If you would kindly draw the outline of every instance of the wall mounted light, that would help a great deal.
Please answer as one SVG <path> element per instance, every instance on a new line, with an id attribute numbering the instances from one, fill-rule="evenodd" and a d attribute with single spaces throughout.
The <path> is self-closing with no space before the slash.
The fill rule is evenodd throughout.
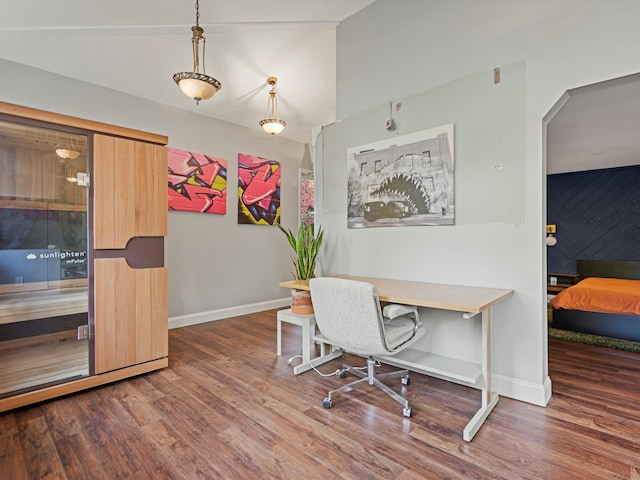
<path id="1" fill-rule="evenodd" d="M 554 247 L 557 243 L 557 239 L 554 235 L 556 232 L 556 227 L 555 223 L 550 225 L 546 225 L 546 230 L 547 236 L 545 240 L 546 245 L 550 247 Z"/>
<path id="2" fill-rule="evenodd" d="M 277 135 L 281 133 L 286 125 L 286 122 L 280 119 L 279 116 L 277 104 L 276 89 L 277 77 L 269 77 L 266 83 L 271 86 L 271 90 L 269 93 L 269 97 L 267 107 L 267 118 L 259 122 L 260 125 L 266 133 L 273 135 Z"/>
<path id="3" fill-rule="evenodd" d="M 206 40 L 203 34 L 204 30 L 199 25 L 199 1 L 196 0 L 196 25 L 191 27 L 193 35 L 192 38 L 193 71 L 187 72 L 180 72 L 173 75 L 173 79 L 185 95 L 195 100 L 197 105 L 202 100 L 210 99 L 222 86 L 220 82 L 214 78 L 206 75 L 205 68 L 205 46 Z M 202 72 L 200 72 L 200 41 L 202 41 Z"/>

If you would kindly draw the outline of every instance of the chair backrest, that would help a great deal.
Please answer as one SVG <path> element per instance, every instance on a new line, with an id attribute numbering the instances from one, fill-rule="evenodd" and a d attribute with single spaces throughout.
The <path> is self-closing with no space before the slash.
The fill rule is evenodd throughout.
<path id="1" fill-rule="evenodd" d="M 384 338 L 384 325 L 377 292 L 375 286 L 369 283 L 345 279 L 328 277 L 312 278 L 310 284 L 312 300 L 317 326 L 324 337 L 332 344 L 352 353 L 362 355 L 385 355 L 390 353 Z"/>

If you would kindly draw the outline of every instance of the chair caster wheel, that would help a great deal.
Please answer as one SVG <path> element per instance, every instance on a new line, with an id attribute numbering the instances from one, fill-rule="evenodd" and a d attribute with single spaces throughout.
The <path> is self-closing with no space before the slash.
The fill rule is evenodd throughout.
<path id="1" fill-rule="evenodd" d="M 410 383 L 410 376 L 408 375 L 406 375 L 401 378 L 401 383 L 404 385 L 409 385 Z"/>
<path id="2" fill-rule="evenodd" d="M 411 407 L 405 407 L 407 408 L 403 408 L 403 416 L 407 417 L 411 417 L 412 415 L 412 411 Z"/>
<path id="3" fill-rule="evenodd" d="M 341 378 L 345 378 L 347 377 L 347 373 L 346 370 L 341 370 L 339 374 L 340 379 Z"/>
<path id="4" fill-rule="evenodd" d="M 332 400 L 328 398 L 325 398 L 322 403 L 322 406 L 326 409 L 330 409 L 332 406 Z"/>

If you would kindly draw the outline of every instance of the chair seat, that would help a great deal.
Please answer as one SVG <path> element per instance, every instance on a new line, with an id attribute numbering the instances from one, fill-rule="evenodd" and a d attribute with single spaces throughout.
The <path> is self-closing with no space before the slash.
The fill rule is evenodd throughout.
<path id="1" fill-rule="evenodd" d="M 415 333 L 415 322 L 413 318 L 403 316 L 392 319 L 384 319 L 385 337 L 387 345 L 390 350 L 394 350 L 399 346 L 411 339 Z"/>

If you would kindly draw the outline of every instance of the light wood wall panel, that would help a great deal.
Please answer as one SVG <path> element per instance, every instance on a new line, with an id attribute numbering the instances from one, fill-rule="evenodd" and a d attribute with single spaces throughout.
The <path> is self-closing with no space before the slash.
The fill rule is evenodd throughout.
<path id="1" fill-rule="evenodd" d="M 87 188 L 68 181 L 67 177 L 75 177 L 78 172 L 88 172 L 86 156 L 82 156 L 74 160 L 62 160 L 53 151 L 41 150 L 20 147 L 2 146 L 0 150 L 0 197 L 5 200 L 10 199 L 18 199 L 31 202 L 46 202 L 49 209 L 67 210 L 74 209 L 73 205 L 85 205 L 87 201 Z M 28 203 L 17 208 L 38 208 L 37 205 Z"/>
<path id="2" fill-rule="evenodd" d="M 135 200 L 139 210 L 135 224 L 137 236 L 167 236 L 167 204 L 168 200 L 167 191 L 167 152 L 166 147 L 147 143 L 135 142 L 135 149 L 137 188 L 134 187 L 136 195 Z"/>
<path id="3" fill-rule="evenodd" d="M 114 230 L 115 218 L 115 213 L 113 203 L 113 195 L 115 195 L 115 170 L 111 164 L 115 155 L 115 138 L 101 135 L 94 135 L 94 157 L 93 172 L 94 206 L 94 244 L 96 249 L 101 248 L 109 248 L 116 243 Z"/>
<path id="4" fill-rule="evenodd" d="M 112 227 L 114 229 L 115 243 L 111 248 L 125 248 L 128 240 L 136 236 L 136 217 L 143 218 L 145 214 L 136 203 L 136 188 L 145 189 L 144 184 L 136 185 L 136 180 L 139 176 L 138 167 L 139 162 L 135 155 L 135 141 L 119 138 L 114 138 L 115 146 L 114 150 L 115 154 L 111 161 L 114 168 L 114 194 L 112 198 L 115 217 L 115 221 Z M 96 182 L 101 181 L 97 177 Z"/>
<path id="5" fill-rule="evenodd" d="M 19 198 L 32 199 L 42 199 L 42 164 L 38 154 L 26 149 L 17 149 L 15 160 L 16 164 L 15 169 L 15 196 Z"/>
<path id="6" fill-rule="evenodd" d="M 32 174 L 38 178 L 41 184 L 41 199 L 54 202 L 62 202 L 66 201 L 66 185 L 63 183 L 69 183 L 64 176 L 65 170 L 65 166 L 53 152 L 48 153 L 31 151 L 33 156 L 40 155 L 40 162 L 39 170 L 35 170 Z"/>
<path id="7" fill-rule="evenodd" d="M 15 197 L 15 148 L 4 146 L 0 146 L 0 197 Z"/>
<path id="8" fill-rule="evenodd" d="M 166 175 L 167 163 L 166 147 L 131 140 L 101 135 L 94 135 L 94 197 L 95 249 L 121 249 L 126 247 L 128 241 L 134 237 L 166 236 L 167 232 L 167 179 Z"/>
<path id="9" fill-rule="evenodd" d="M 95 280 L 94 289 L 95 319 L 95 373 L 102 373 L 168 356 L 168 339 L 167 268 L 131 269 L 123 258 L 113 259 L 96 259 L 94 263 Z"/>
<path id="10" fill-rule="evenodd" d="M 133 197 L 136 207 L 132 227 L 134 232 L 153 232 L 153 215 L 148 215 L 154 209 L 154 186 L 152 182 L 154 170 L 153 155 L 153 145 L 147 143 L 135 142 L 134 147 L 134 159 L 135 157 L 134 169 L 131 181 L 129 185 L 132 191 Z"/>

